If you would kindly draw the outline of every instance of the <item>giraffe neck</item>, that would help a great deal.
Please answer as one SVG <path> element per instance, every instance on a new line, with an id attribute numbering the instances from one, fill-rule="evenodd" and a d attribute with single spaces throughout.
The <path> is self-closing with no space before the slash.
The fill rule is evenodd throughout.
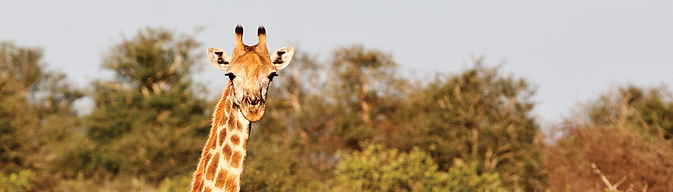
<path id="1" fill-rule="evenodd" d="M 194 174 L 192 185 L 192 192 L 222 191 L 240 191 L 241 174 L 243 170 L 243 163 L 246 155 L 247 143 L 250 132 L 251 122 L 244 118 L 238 107 L 233 102 L 233 95 L 230 90 L 231 86 L 230 83 L 225 89 L 213 113 L 213 118 L 211 130 L 208 141 L 204 147 L 197 170 Z"/>

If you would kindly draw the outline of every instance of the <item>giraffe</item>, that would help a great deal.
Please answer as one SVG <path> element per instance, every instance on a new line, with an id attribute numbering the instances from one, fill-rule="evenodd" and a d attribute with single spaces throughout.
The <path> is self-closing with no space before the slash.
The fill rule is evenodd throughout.
<path id="1" fill-rule="evenodd" d="M 191 192 L 236 191 L 240 191 L 241 174 L 243 170 L 243 163 L 246 156 L 246 150 L 252 122 L 258 121 L 264 114 L 268 88 L 269 84 L 279 71 L 287 66 L 293 57 L 294 47 L 285 47 L 277 49 L 270 57 L 266 45 L 266 31 L 264 27 L 258 27 L 258 44 L 249 46 L 242 43 L 243 28 L 239 25 L 235 29 L 235 46 L 231 57 L 223 50 L 219 48 L 208 48 L 207 55 L 212 65 L 219 70 L 226 71 L 225 75 L 228 76 L 229 80 L 213 113 L 212 125 L 208 140 L 202 151 L 197 170 L 194 174 L 191 188 Z"/>

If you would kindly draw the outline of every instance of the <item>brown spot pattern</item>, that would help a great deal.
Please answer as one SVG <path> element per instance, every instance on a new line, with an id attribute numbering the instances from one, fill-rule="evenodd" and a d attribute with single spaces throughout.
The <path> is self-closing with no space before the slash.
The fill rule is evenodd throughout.
<path id="1" fill-rule="evenodd" d="M 238 145 L 240 141 L 240 137 L 236 135 L 232 135 L 230 139 L 232 143 L 234 146 Z"/>
<path id="2" fill-rule="evenodd" d="M 231 175 L 227 178 L 226 185 L 226 190 L 224 191 L 235 191 L 238 183 L 236 179 L 237 175 Z"/>
<path id="3" fill-rule="evenodd" d="M 225 182 L 228 175 L 228 171 L 224 169 L 220 169 L 220 171 L 217 175 L 215 182 L 215 187 L 220 188 L 220 189 L 224 187 Z"/>
<path id="4" fill-rule="evenodd" d="M 222 129 L 221 131 L 220 129 L 219 138 L 218 136 L 219 146 L 222 146 L 226 138 L 227 134 L 226 132 L 228 131 L 226 129 Z"/>
<path id="5" fill-rule="evenodd" d="M 198 171 L 199 169 L 199 175 L 202 175 L 203 171 L 206 167 L 208 162 L 209 162 L 212 157 L 212 155 L 210 154 L 206 154 L 205 159 L 201 162 Z"/>
<path id="6" fill-rule="evenodd" d="M 219 146 L 222 146 L 222 156 L 223 160 L 229 162 L 230 167 L 238 169 L 242 167 L 243 162 L 248 143 L 248 139 L 243 139 L 238 135 L 234 135 L 227 132 L 236 130 L 250 134 L 251 124 L 245 125 L 237 120 L 237 116 L 238 106 L 234 105 L 231 100 L 227 99 L 230 94 L 230 90 L 231 86 L 227 86 L 213 114 L 213 120 L 211 130 L 208 141 L 202 152 L 202 159 L 194 175 L 194 180 L 192 186 L 192 190 L 211 192 L 212 190 L 224 188 L 227 191 L 233 191 L 237 189 L 241 180 L 241 174 L 231 173 L 227 170 L 218 167 L 220 159 L 220 154 L 214 151 L 216 154 L 210 154 L 211 149 L 215 149 Z M 244 151 L 234 151 L 230 145 L 225 142 L 228 136 L 234 146 L 242 145 Z M 204 185 L 205 179 L 215 182 L 214 189 Z M 227 128 L 218 130 L 218 128 L 223 126 Z"/>
<path id="7" fill-rule="evenodd" d="M 242 157 L 242 154 L 240 152 L 236 151 L 234 151 L 234 152 L 231 159 L 230 164 L 233 168 L 239 168 L 240 164 L 240 161 Z"/>
<path id="8" fill-rule="evenodd" d="M 238 122 L 237 123 L 237 127 L 238 125 L 237 130 L 239 131 L 243 131 L 244 126 L 243 125 L 240 121 Z"/>
<path id="9" fill-rule="evenodd" d="M 212 127 L 214 128 L 218 128 L 224 126 L 225 126 L 226 120 L 229 118 L 223 117 L 221 118 L 220 119 L 220 120 L 215 123 L 217 123 L 216 126 Z"/>
<path id="10" fill-rule="evenodd" d="M 219 153 L 218 153 L 214 155 L 214 157 L 209 165 L 207 169 L 206 175 L 206 179 L 212 181 L 214 178 L 215 174 L 217 170 L 217 168 L 219 161 Z"/>
<path id="11" fill-rule="evenodd" d="M 209 148 L 214 150 L 214 148 L 215 150 L 217 145 L 216 142 L 216 137 L 211 137 L 208 142 L 208 144 Z"/>
<path id="12" fill-rule="evenodd" d="M 227 126 L 230 131 L 232 131 L 236 129 L 236 127 L 235 127 L 237 124 L 236 120 L 235 115 L 231 115 L 227 121 Z"/>
<path id="13" fill-rule="evenodd" d="M 231 111 L 232 107 L 232 103 L 231 100 L 226 100 L 225 103 L 225 107 L 224 109 L 227 114 L 232 114 Z"/>
<path id="14" fill-rule="evenodd" d="M 203 180 L 203 176 L 206 168 L 212 157 L 213 156 L 209 153 L 210 149 L 215 149 L 217 145 L 217 138 L 217 127 L 224 122 L 222 122 L 224 118 L 225 113 L 224 109 L 231 108 L 226 105 L 232 105 L 228 102 L 227 97 L 229 94 L 230 86 L 227 86 L 223 92 L 221 98 L 218 102 L 213 113 L 212 125 L 208 140 L 203 148 L 199 164 L 197 169 L 194 173 L 194 179 L 192 185 L 192 191 L 197 191 L 202 192 L 204 185 Z"/>
<path id="15" fill-rule="evenodd" d="M 229 160 L 230 156 L 231 157 L 233 149 L 232 151 L 232 149 L 229 145 L 225 145 L 223 148 L 223 156 L 224 154 L 223 159 L 225 160 Z"/>

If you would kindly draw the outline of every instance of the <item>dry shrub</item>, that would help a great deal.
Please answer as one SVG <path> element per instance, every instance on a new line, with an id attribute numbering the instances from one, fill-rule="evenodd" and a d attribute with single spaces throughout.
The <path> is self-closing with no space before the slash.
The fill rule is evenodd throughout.
<path id="1" fill-rule="evenodd" d="M 593 162 L 613 185 L 626 176 L 625 181 L 617 188 L 622 191 L 629 190 L 641 191 L 646 187 L 648 191 L 673 191 L 673 152 L 670 143 L 664 141 L 656 142 L 649 142 L 634 134 L 614 126 L 605 126 L 597 127 L 582 125 L 566 121 L 560 128 L 565 131 L 564 136 L 557 141 L 556 145 L 550 146 L 547 151 L 546 166 L 549 171 L 549 183 L 551 191 L 604 191 L 608 187 L 602 182 L 600 176 L 590 167 Z"/>

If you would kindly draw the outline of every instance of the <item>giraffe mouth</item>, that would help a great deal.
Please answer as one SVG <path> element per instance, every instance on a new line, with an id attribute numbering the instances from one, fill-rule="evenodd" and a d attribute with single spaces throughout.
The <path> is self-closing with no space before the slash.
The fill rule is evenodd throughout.
<path id="1" fill-rule="evenodd" d="M 256 99 L 248 97 L 246 97 L 242 103 L 241 107 L 241 111 L 246 119 L 252 122 L 255 122 L 259 120 L 263 117 L 265 110 L 265 106 L 264 102 L 260 99 Z"/>
<path id="2" fill-rule="evenodd" d="M 264 114 L 265 110 L 265 105 L 261 104 L 259 105 L 248 106 L 244 105 L 242 108 L 242 111 L 245 118 L 248 120 L 252 122 L 255 122 L 261 119 Z"/>

